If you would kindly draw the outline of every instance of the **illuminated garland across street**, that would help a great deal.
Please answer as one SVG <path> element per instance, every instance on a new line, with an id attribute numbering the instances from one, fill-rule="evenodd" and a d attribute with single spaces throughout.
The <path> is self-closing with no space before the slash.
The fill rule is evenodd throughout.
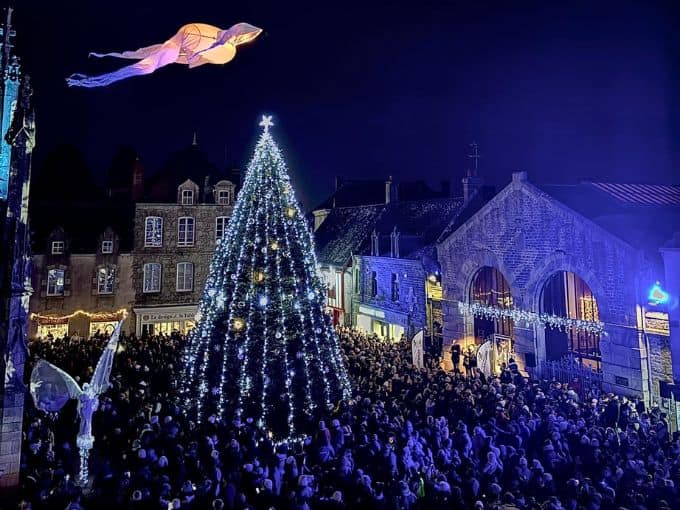
<path id="1" fill-rule="evenodd" d="M 53 325 L 62 324 L 66 322 L 77 315 L 85 315 L 93 322 L 115 322 L 120 321 L 126 317 L 127 313 L 126 309 L 121 309 L 115 312 L 89 312 L 82 310 L 78 310 L 70 314 L 62 316 L 50 316 L 33 313 L 30 316 L 30 320 L 37 321 L 42 325 Z"/>
<path id="2" fill-rule="evenodd" d="M 181 404 L 192 419 L 202 422 L 212 416 L 227 422 L 235 420 L 249 421 L 266 429 L 272 442 L 300 439 L 319 418 L 327 414 L 338 402 L 351 397 L 350 386 L 336 333 L 325 310 L 325 294 L 322 282 L 316 272 L 316 260 L 311 232 L 294 194 L 283 157 L 269 130 L 272 125 L 271 117 L 264 117 L 260 125 L 264 128 L 257 144 L 225 234 L 219 243 L 209 269 L 205 290 L 198 307 L 196 326 L 189 337 L 183 357 L 183 372 L 180 376 Z"/>
<path id="3" fill-rule="evenodd" d="M 564 331 L 570 329 L 574 329 L 594 334 L 600 334 L 604 333 L 604 323 L 570 318 L 547 314 L 543 314 L 511 308 L 503 308 L 477 303 L 471 303 L 459 302 L 458 306 L 460 314 L 470 314 L 474 316 L 489 319 L 509 318 L 518 323 L 523 322 L 527 324 L 538 325 Z"/>

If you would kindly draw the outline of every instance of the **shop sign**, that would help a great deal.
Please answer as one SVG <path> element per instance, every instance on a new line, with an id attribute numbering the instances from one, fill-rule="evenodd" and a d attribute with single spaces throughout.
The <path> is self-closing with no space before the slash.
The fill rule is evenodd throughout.
<path id="1" fill-rule="evenodd" d="M 655 311 L 646 311 L 644 317 L 644 326 L 645 332 L 665 336 L 670 336 L 670 330 L 669 317 L 668 313 Z"/>
<path id="2" fill-rule="evenodd" d="M 385 313 L 383 311 L 377 310 L 361 305 L 359 307 L 359 313 L 373 317 L 379 318 L 383 318 L 385 317 Z"/>
<path id="3" fill-rule="evenodd" d="M 158 312 L 153 312 L 141 313 L 142 321 L 147 322 L 161 322 L 185 320 L 194 320 L 197 311 L 160 311 Z"/>

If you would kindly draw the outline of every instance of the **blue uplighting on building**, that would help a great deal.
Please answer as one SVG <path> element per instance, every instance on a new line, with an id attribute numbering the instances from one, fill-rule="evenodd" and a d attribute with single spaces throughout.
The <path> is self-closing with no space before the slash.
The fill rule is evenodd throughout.
<path id="1" fill-rule="evenodd" d="M 668 293 L 664 291 L 659 282 L 656 282 L 650 289 L 648 296 L 648 300 L 649 304 L 653 305 L 657 305 L 664 304 L 668 303 L 670 297 Z"/>

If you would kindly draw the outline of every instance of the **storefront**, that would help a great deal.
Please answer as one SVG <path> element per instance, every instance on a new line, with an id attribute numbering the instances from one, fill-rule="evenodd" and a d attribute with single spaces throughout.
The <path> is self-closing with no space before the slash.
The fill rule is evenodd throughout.
<path id="1" fill-rule="evenodd" d="M 98 333 L 101 334 L 107 334 L 111 335 L 117 325 L 117 321 L 91 321 L 89 329 L 90 337 Z"/>
<path id="2" fill-rule="evenodd" d="M 376 334 L 379 337 L 384 340 L 399 341 L 406 330 L 406 317 L 403 317 L 404 320 L 398 320 L 402 318 L 393 316 L 397 315 L 401 316 L 403 314 L 397 314 L 364 305 L 359 305 L 356 322 L 356 327 L 364 332 Z"/>
<path id="3" fill-rule="evenodd" d="M 68 334 L 68 319 L 63 319 L 58 321 L 39 321 L 37 329 L 37 337 L 41 339 L 46 339 L 51 335 L 52 338 L 62 338 Z"/>
<path id="4" fill-rule="evenodd" d="M 51 336 L 53 338 L 62 338 L 66 336 L 90 337 L 98 332 L 102 334 L 106 333 L 111 334 L 119 321 L 123 319 L 127 313 L 125 308 L 114 312 L 90 312 L 83 310 L 79 310 L 70 314 L 61 316 L 51 315 L 31 314 L 30 318 L 35 324 L 36 338 L 45 339 Z"/>
<path id="5" fill-rule="evenodd" d="M 195 325 L 195 318 L 197 311 L 197 305 L 190 305 L 186 306 L 177 306 L 155 307 L 134 308 L 136 319 L 136 335 L 152 335 L 163 334 L 168 335 L 174 332 L 178 332 L 181 334 L 187 334 Z"/>

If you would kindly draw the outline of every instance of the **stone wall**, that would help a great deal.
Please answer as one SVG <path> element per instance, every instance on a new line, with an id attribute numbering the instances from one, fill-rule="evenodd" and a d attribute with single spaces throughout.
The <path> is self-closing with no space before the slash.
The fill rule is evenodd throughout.
<path id="1" fill-rule="evenodd" d="M 497 267 L 509 282 L 514 306 L 521 310 L 540 311 L 541 292 L 548 278 L 557 271 L 572 271 L 589 285 L 597 301 L 601 321 L 606 322 L 606 335 L 600 339 L 605 387 L 616 391 L 648 396 L 642 384 L 644 348 L 637 334 L 636 308 L 639 298 L 636 283 L 645 264 L 641 253 L 559 202 L 526 181 L 526 173 L 513 174 L 513 181 L 462 226 L 437 246 L 438 258 L 441 265 L 445 316 L 444 335 L 446 343 L 464 340 L 472 334 L 472 319 L 459 314 L 457 302 L 469 300 L 469 290 L 475 274 L 483 266 Z M 521 324 L 515 326 L 515 349 L 519 354 L 536 353 L 538 360 L 545 359 L 545 338 L 543 328 Z M 621 377 L 629 380 L 629 386 L 620 385 Z"/>
<path id="2" fill-rule="evenodd" d="M 385 311 L 385 321 L 390 323 L 399 324 L 406 328 L 410 326 L 415 330 L 426 327 L 426 293 L 425 284 L 427 276 L 421 262 L 417 260 L 386 257 L 361 256 L 360 266 L 360 294 L 353 314 L 357 314 L 358 306 L 362 304 Z M 399 301 L 392 301 L 392 274 L 397 274 L 399 279 Z M 371 294 L 371 274 L 374 270 L 377 275 L 377 293 L 374 298 Z"/>
<path id="3" fill-rule="evenodd" d="M 32 284 L 35 291 L 30 300 L 30 312 L 42 315 L 59 316 L 69 315 L 79 310 L 90 312 L 115 312 L 125 308 L 129 313 L 134 303 L 134 290 L 132 284 L 132 254 L 114 254 L 103 259 L 101 255 L 91 254 L 73 254 L 68 257 L 67 274 L 69 281 L 69 292 L 62 296 L 47 296 L 46 291 L 47 269 L 52 266 L 49 255 L 33 255 L 32 260 L 33 267 Z M 113 294 L 99 294 L 97 287 L 96 270 L 103 263 L 117 268 Z M 85 336 L 89 334 L 89 317 L 81 314 L 69 319 L 69 334 Z M 28 338 L 36 337 L 38 325 L 34 319 L 29 324 Z M 134 321 L 129 317 L 124 324 L 123 331 L 129 333 L 134 332 Z"/>
<path id="4" fill-rule="evenodd" d="M 158 306 L 196 304 L 202 295 L 216 246 L 216 218 L 220 216 L 231 217 L 233 207 L 219 204 L 204 204 L 183 206 L 176 204 L 137 204 L 134 229 L 135 235 L 132 270 L 132 278 L 136 306 Z M 163 218 L 163 245 L 157 248 L 144 246 L 145 220 L 147 216 L 158 216 Z M 152 262 L 158 262 L 162 265 L 161 292 L 155 293 L 143 293 L 143 265 Z M 178 262 L 192 262 L 194 266 L 193 291 L 176 291 L 176 268 Z M 178 246 L 178 219 L 186 216 L 195 218 L 194 246 Z"/>

